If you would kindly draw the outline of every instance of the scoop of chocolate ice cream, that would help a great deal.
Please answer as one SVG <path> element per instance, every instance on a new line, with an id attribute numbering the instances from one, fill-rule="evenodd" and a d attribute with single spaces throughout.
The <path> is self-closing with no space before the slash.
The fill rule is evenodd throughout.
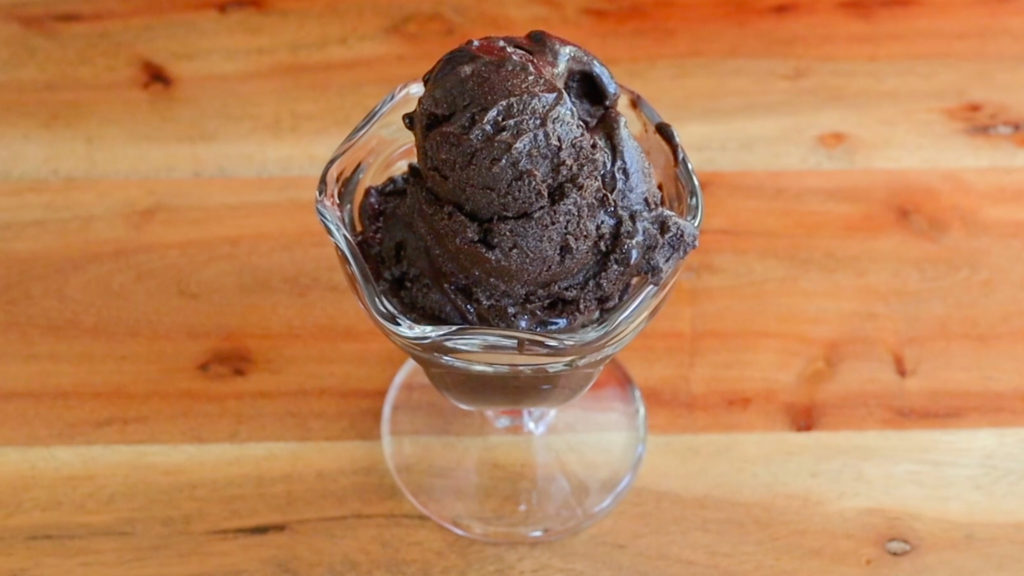
<path id="1" fill-rule="evenodd" d="M 417 162 L 408 171 L 368 190 L 360 208 L 360 249 L 386 294 L 404 314 L 422 323 L 469 324 L 532 330 L 551 330 L 586 325 L 620 302 L 636 278 L 649 278 L 657 282 L 697 243 L 695 228 L 664 207 L 648 160 L 616 109 L 619 90 L 608 70 L 584 49 L 543 32 L 532 32 L 525 37 L 494 37 L 471 41 L 445 55 L 424 77 L 425 90 L 415 110 L 403 118 L 416 137 Z"/>

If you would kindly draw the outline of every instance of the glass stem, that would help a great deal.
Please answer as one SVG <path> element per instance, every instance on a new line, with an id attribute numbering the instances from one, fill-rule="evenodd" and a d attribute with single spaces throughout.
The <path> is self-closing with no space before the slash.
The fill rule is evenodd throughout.
<path id="1" fill-rule="evenodd" d="M 485 411 L 486 416 L 495 427 L 502 430 L 519 430 L 526 434 L 539 435 L 544 434 L 556 414 L 556 408 L 529 408 L 518 410 L 489 410 Z"/>

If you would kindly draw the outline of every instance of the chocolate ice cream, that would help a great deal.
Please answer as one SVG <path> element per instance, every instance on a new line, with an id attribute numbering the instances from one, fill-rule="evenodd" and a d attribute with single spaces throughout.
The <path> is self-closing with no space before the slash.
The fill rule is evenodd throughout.
<path id="1" fill-rule="evenodd" d="M 360 207 L 359 248 L 388 298 L 407 316 L 420 323 L 477 325 L 539 331 L 581 327 L 596 320 L 622 301 L 637 278 L 659 282 L 697 243 L 697 229 L 663 206 L 649 161 L 615 108 L 620 92 L 607 68 L 581 47 L 537 30 L 522 37 L 491 37 L 470 41 L 445 55 L 423 78 L 425 90 L 415 110 L 403 118 L 415 137 L 417 161 L 404 173 L 368 189 Z"/>

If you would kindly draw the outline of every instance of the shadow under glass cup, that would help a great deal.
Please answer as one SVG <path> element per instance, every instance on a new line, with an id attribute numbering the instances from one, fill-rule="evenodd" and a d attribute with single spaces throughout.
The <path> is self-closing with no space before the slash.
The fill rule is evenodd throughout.
<path id="1" fill-rule="evenodd" d="M 471 326 L 421 325 L 407 318 L 381 293 L 355 243 L 360 227 L 356 211 L 366 188 L 404 171 L 416 155 L 412 134 L 404 127 L 401 116 L 414 108 L 424 88 L 420 82 L 404 83 L 383 99 L 340 145 L 325 168 L 317 192 L 317 210 L 359 300 L 381 331 L 410 356 L 391 382 L 383 410 L 380 436 L 389 469 L 407 497 L 430 518 L 461 535 L 494 542 L 548 541 L 578 531 L 605 515 L 628 489 L 643 457 L 647 414 L 639 391 L 623 367 L 612 358 L 655 314 L 678 275 L 681 263 L 657 285 L 639 278 L 624 301 L 597 322 L 577 330 L 539 333 Z M 651 162 L 663 194 L 663 204 L 699 228 L 703 212 L 700 186 L 675 133 L 642 97 L 622 86 L 619 109 Z"/>

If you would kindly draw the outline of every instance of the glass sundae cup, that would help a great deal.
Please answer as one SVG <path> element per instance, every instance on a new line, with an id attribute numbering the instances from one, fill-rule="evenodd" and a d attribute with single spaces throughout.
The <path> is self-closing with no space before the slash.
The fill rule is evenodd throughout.
<path id="1" fill-rule="evenodd" d="M 620 305 L 586 327 L 538 333 L 476 326 L 426 325 L 409 320 L 383 294 L 357 247 L 359 203 L 366 188 L 404 171 L 416 155 L 413 136 L 402 124 L 402 114 L 413 109 L 424 89 L 421 82 L 401 84 L 368 114 L 339 146 L 323 171 L 315 200 L 319 216 L 333 242 L 355 293 L 377 327 L 410 357 L 394 376 L 385 400 L 381 423 L 381 439 L 387 466 L 404 493 L 424 514 L 458 534 L 487 541 L 514 542 L 550 540 L 584 529 L 610 511 L 631 485 L 644 454 L 646 431 L 645 407 L 639 389 L 614 357 L 655 315 L 678 275 L 682 261 L 658 283 L 638 277 Z M 702 190 L 674 131 L 641 96 L 622 86 L 618 108 L 651 162 L 665 205 L 699 228 L 702 217 Z"/>

